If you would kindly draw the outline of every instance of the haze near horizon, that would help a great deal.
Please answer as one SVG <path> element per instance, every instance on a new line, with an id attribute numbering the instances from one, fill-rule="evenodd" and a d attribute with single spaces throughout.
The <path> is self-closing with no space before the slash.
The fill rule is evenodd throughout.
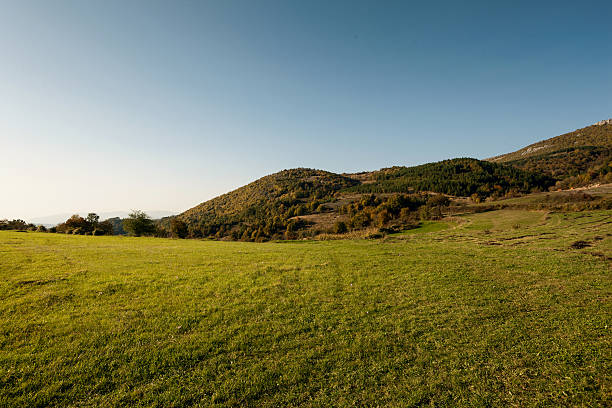
<path id="1" fill-rule="evenodd" d="M 205 200 L 284 168 L 307 167 L 339 172 L 353 172 L 397 165 L 411 165 L 457 157 L 490 157 L 612 117 L 610 2 L 514 2 L 508 5 L 486 2 L 411 4 L 407 2 L 300 2 L 294 1 L 150 2 L 4 1 L 0 21 L 0 49 L 5 63 L 0 65 L 0 142 L 4 153 L 0 173 L 4 194 L 0 204 L 0 218 L 32 218 L 60 213 L 146 208 L 181 212 Z"/>

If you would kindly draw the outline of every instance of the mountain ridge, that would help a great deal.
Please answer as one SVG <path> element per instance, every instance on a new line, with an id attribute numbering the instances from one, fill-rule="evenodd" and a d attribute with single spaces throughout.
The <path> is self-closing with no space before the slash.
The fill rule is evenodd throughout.
<path id="1" fill-rule="evenodd" d="M 556 179 L 558 188 L 568 188 L 582 186 L 596 182 L 607 183 L 612 182 L 612 119 L 607 119 L 583 128 L 531 144 L 513 152 L 488 158 L 487 161 L 506 164 L 521 169 L 548 175 Z"/>
<path id="2" fill-rule="evenodd" d="M 564 134 L 539 141 L 526 146 L 513 152 L 503 154 L 484 159 L 485 161 L 502 162 L 507 162 L 531 156 L 538 154 L 549 153 L 559 149 L 575 147 L 576 146 L 599 146 L 612 147 L 612 119 L 607 119 L 585 127 Z"/>

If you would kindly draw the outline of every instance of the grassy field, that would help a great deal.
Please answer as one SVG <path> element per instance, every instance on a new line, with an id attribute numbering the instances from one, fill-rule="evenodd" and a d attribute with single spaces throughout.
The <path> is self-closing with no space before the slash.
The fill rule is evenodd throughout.
<path id="1" fill-rule="evenodd" d="M 0 406 L 320 406 L 603 406 L 612 404 L 612 337 L 610 333 L 612 310 L 612 211 L 556 213 L 503 210 L 426 224 L 419 230 L 378 240 L 309 241 L 260 244 L 139 238 L 75 236 L 35 233 L 0 232 Z"/>

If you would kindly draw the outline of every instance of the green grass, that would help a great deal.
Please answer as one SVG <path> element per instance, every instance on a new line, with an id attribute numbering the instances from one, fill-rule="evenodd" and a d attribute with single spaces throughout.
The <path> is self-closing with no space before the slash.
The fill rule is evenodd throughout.
<path id="1" fill-rule="evenodd" d="M 603 406 L 611 404 L 612 340 L 609 327 L 612 308 L 612 228 L 610 211 L 558 214 L 539 212 L 501 211 L 461 217 L 451 229 L 371 240 L 269 243 L 264 244 L 137 238 L 72 236 L 0 231 L 0 406 L 308 406 Z M 570 248 L 577 239 L 591 244 L 582 250 Z"/>
<path id="2" fill-rule="evenodd" d="M 402 235 L 419 234 L 432 232 L 436 232 L 448 229 L 452 225 L 448 222 L 444 221 L 424 221 L 419 224 L 417 228 L 410 229 L 396 234 L 394 235 Z"/>
<path id="3" fill-rule="evenodd" d="M 527 228 L 532 227 L 540 223 L 545 223 L 549 213 L 545 211 L 527 211 L 505 210 L 499 210 L 475 214 L 462 218 L 468 222 L 464 225 L 465 230 L 478 231 L 483 231 L 502 232 L 514 229 L 520 229 L 524 231 Z"/>

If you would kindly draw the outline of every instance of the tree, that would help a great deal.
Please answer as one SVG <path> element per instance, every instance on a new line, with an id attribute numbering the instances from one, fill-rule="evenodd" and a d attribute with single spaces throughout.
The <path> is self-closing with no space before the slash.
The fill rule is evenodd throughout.
<path id="1" fill-rule="evenodd" d="M 392 215 L 387 209 L 383 209 L 377 214 L 376 218 L 377 220 L 378 226 L 382 227 L 392 219 Z"/>
<path id="2" fill-rule="evenodd" d="M 91 231 L 91 227 L 89 223 L 85 219 L 81 217 L 76 213 L 63 223 L 59 224 L 57 227 L 57 232 L 67 233 L 84 234 Z"/>
<path id="3" fill-rule="evenodd" d="M 448 206 L 450 203 L 450 199 L 447 197 L 441 194 L 437 194 L 437 195 L 430 196 L 427 200 L 427 204 L 433 207 L 434 206 Z"/>
<path id="4" fill-rule="evenodd" d="M 175 217 L 171 219 L 170 226 L 170 231 L 173 237 L 180 238 L 186 238 L 188 235 L 188 225 L 183 221 Z"/>
<path id="5" fill-rule="evenodd" d="M 93 213 L 89 213 L 87 217 L 86 216 L 86 220 L 94 229 L 97 225 L 100 217 L 97 214 Z"/>
<path id="6" fill-rule="evenodd" d="M 28 224 L 26 224 L 24 220 L 19 219 L 15 219 L 11 221 L 9 221 L 5 219 L 6 220 L 0 220 L 0 230 L 25 230 L 28 228 Z"/>
<path id="7" fill-rule="evenodd" d="M 113 224 L 108 220 L 107 220 L 97 223 L 96 227 L 93 233 L 95 235 L 113 235 Z"/>
<path id="8" fill-rule="evenodd" d="M 153 235 L 156 229 L 152 219 L 144 212 L 139 210 L 134 210 L 127 218 L 123 220 L 123 227 L 129 234 L 134 236 Z"/>

